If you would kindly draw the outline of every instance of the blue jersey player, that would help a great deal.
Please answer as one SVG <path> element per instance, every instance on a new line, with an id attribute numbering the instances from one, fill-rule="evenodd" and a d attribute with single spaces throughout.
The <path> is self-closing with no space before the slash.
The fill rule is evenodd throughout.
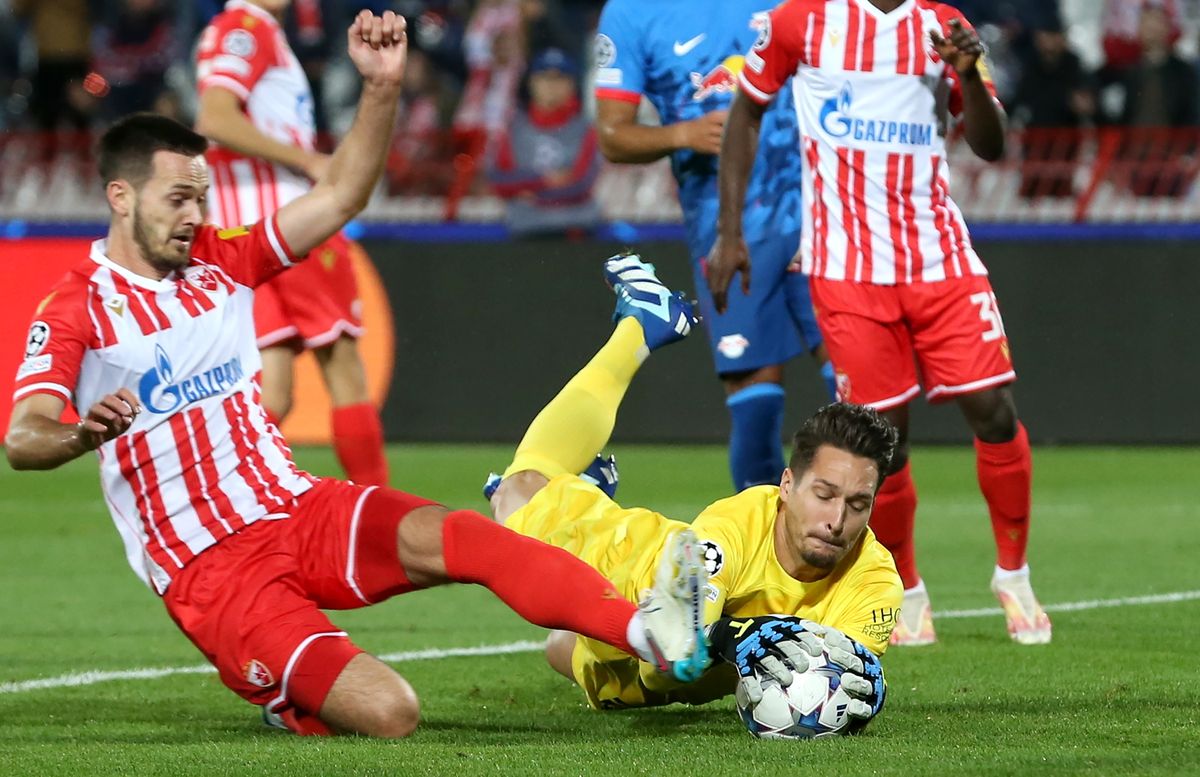
<path id="1" fill-rule="evenodd" d="M 731 417 L 730 464 L 735 489 L 778 482 L 784 464 L 780 447 L 784 406 L 783 363 L 807 349 L 818 361 L 832 397 L 833 376 L 814 317 L 806 278 L 788 267 L 799 246 L 801 161 L 791 92 L 784 89 L 763 118 L 758 152 L 748 188 L 743 226 L 754 269 L 754 285 L 745 276 L 742 293 L 729 294 L 728 309 L 718 316 L 704 278 L 705 258 L 716 239 L 718 210 L 717 159 L 724 121 L 746 53 L 756 41 L 775 0 L 609 0 L 602 13 L 596 44 L 597 129 L 601 151 L 610 162 L 646 164 L 669 154 L 684 216 L 697 293 Z M 662 127 L 637 123 L 638 104 L 644 96 L 656 107 Z"/>

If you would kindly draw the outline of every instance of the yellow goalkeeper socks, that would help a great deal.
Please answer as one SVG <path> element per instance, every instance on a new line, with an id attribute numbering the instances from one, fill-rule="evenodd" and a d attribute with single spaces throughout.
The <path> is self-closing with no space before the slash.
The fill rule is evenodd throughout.
<path id="1" fill-rule="evenodd" d="M 576 474 L 584 470 L 607 443 L 614 427 L 617 410 L 636 372 L 649 353 L 641 324 L 631 317 L 621 319 L 609 340 L 542 410 L 531 423 L 518 447 L 513 461 L 504 473 L 505 477 L 526 470 L 537 471 L 550 478 L 567 473 Z"/>

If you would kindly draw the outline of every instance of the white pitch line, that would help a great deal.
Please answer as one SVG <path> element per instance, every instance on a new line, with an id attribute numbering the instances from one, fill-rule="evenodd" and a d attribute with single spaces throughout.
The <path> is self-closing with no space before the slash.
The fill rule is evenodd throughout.
<path id="1" fill-rule="evenodd" d="M 144 668 L 126 670 L 92 671 L 0 684 L 0 694 L 13 694 L 45 689 L 86 686 L 108 681 L 154 679 L 175 675 L 215 673 L 212 665 L 202 664 L 182 667 Z M 544 642 L 527 640 L 503 644 L 398 652 L 383 654 L 377 657 L 386 662 L 400 662 L 476 656 L 490 656 L 541 651 L 544 647 Z M 1175 603 L 1200 599 L 1200 589 L 1134 597 L 1060 603 L 1045 606 L 1046 611 L 1057 612 L 1080 611 L 1105 608 Z M 949 619 L 997 616 L 1004 614 L 1002 608 L 982 608 L 978 609 L 937 611 L 937 617 Z"/>
<path id="2" fill-rule="evenodd" d="M 1151 595 L 1101 600 L 1091 600 L 1045 605 L 1044 609 L 1048 612 L 1064 612 L 1128 606 L 1138 606 L 1181 602 L 1200 599 L 1200 590 L 1195 590 Z M 971 618 L 1004 615 L 1003 609 L 998 607 L 977 609 L 934 611 L 935 617 L 952 619 L 959 618 Z"/>

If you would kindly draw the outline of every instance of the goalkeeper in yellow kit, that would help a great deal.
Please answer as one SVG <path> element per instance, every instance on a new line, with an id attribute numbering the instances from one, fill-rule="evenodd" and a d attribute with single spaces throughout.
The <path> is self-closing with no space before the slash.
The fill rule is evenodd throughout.
<path id="1" fill-rule="evenodd" d="M 731 663 L 715 665 L 694 685 L 678 685 L 620 651 L 570 632 L 553 632 L 545 650 L 551 667 L 581 685 L 592 707 L 601 709 L 683 703 L 700 704 L 734 693 L 740 675 L 754 674 L 745 658 L 763 657 L 782 631 L 801 633 L 808 628 L 862 657 L 856 668 L 874 688 L 861 694 L 874 714 L 882 704 L 883 682 L 877 658 L 887 647 L 902 597 L 902 586 L 891 556 L 867 527 L 873 501 L 897 442 L 894 429 L 872 410 L 854 405 L 829 405 L 801 428 L 779 486 L 757 486 L 710 505 L 690 523 L 707 573 L 705 615 L 714 649 Z M 485 489 L 495 517 L 509 528 L 571 552 L 607 577 L 632 602 L 653 585 L 660 559 L 676 550 L 672 538 L 689 526 L 646 509 L 621 507 L 609 495 L 616 482 L 615 463 L 596 457 L 610 437 L 619 405 L 636 371 L 652 350 L 685 337 L 696 320 L 687 301 L 658 282 L 652 266 L 631 255 L 611 258 L 605 265 L 606 278 L 617 294 L 616 329 L 606 344 L 533 420 L 503 476 L 492 476 Z M 817 624 L 839 630 L 857 642 L 852 643 L 833 630 L 826 636 Z M 782 619 L 755 616 L 795 616 Z"/>

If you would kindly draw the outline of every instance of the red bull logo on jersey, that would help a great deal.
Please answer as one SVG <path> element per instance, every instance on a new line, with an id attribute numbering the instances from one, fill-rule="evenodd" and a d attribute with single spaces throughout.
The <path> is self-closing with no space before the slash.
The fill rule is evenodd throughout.
<path id="1" fill-rule="evenodd" d="M 928 146 L 933 143 L 935 124 L 853 117 L 853 91 L 850 84 L 846 82 L 838 94 L 824 102 L 819 115 L 820 126 L 832 138 L 850 138 L 857 141 L 919 146 Z"/>
<path id="2" fill-rule="evenodd" d="M 742 55 L 734 55 L 727 58 L 705 75 L 693 71 L 688 75 L 695 90 L 692 97 L 693 101 L 700 102 L 714 95 L 732 94 L 737 88 L 738 77 L 744 67 L 745 59 Z"/>
<path id="3" fill-rule="evenodd" d="M 159 414 L 171 412 L 183 405 L 192 403 L 208 397 L 225 393 L 243 378 L 244 373 L 239 357 L 235 357 L 216 367 L 186 377 L 175 383 L 172 364 L 166 351 L 158 344 L 155 350 L 155 367 L 144 374 L 139 383 L 139 397 L 144 407 L 150 411 Z"/>

